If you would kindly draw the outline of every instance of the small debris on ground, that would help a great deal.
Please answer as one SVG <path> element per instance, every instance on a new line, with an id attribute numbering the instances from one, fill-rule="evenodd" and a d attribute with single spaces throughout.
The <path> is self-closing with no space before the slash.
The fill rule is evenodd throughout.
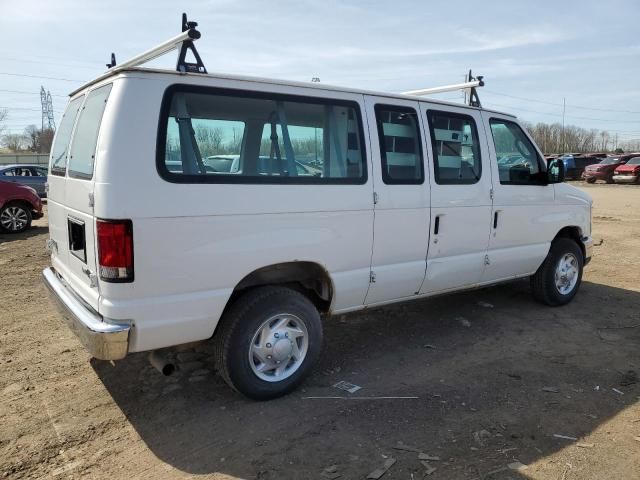
<path id="1" fill-rule="evenodd" d="M 426 344 L 422 347 L 424 348 L 431 349 L 435 349 L 438 348 L 434 345 L 430 344 Z"/>
<path id="2" fill-rule="evenodd" d="M 636 436 L 635 438 L 634 436 L 634 440 L 640 442 L 640 436 Z"/>
<path id="3" fill-rule="evenodd" d="M 625 393 L 620 390 L 616 388 L 612 388 L 612 392 L 613 390 L 614 392 L 619 394 L 620 395 L 625 395 L 623 394 Z"/>
<path id="4" fill-rule="evenodd" d="M 633 370 L 629 370 L 623 374 L 620 382 L 620 386 L 629 386 L 638 383 L 639 381 L 637 372 Z"/>
<path id="5" fill-rule="evenodd" d="M 461 316 L 457 316 L 456 319 L 462 326 L 467 327 L 471 327 L 471 322 L 467 319 Z"/>
<path id="6" fill-rule="evenodd" d="M 419 453 L 422 452 L 418 448 L 413 446 L 404 444 L 403 442 L 399 441 L 393 448 L 397 450 Z"/>
<path id="7" fill-rule="evenodd" d="M 547 386 L 542 388 L 542 391 L 550 393 L 559 393 L 559 389 L 557 387 L 553 387 Z"/>
<path id="8" fill-rule="evenodd" d="M 337 472 L 337 465 L 332 465 L 330 466 L 325 468 L 322 473 L 321 475 L 325 478 L 332 480 L 336 479 L 342 476 L 341 474 Z"/>
<path id="9" fill-rule="evenodd" d="M 473 433 L 473 437 L 476 442 L 477 443 L 483 446 L 485 445 L 485 440 L 491 437 L 491 435 L 489 431 L 482 429 L 484 430 L 477 431 Z"/>
<path id="10" fill-rule="evenodd" d="M 425 475 L 428 476 L 434 473 L 437 469 L 437 468 L 432 466 L 426 461 L 421 461 L 421 463 L 425 468 Z"/>
<path id="11" fill-rule="evenodd" d="M 582 448 L 592 448 L 596 445 L 592 443 L 577 443 L 576 446 Z"/>
<path id="12" fill-rule="evenodd" d="M 482 301 L 478 301 L 477 304 L 478 305 L 485 308 L 494 308 L 494 305 L 490 303 Z"/>
<path id="13" fill-rule="evenodd" d="M 346 391 L 350 393 L 354 393 L 363 388 L 359 386 L 345 381 L 341 381 L 333 385 L 333 387 L 336 388 Z"/>
<path id="14" fill-rule="evenodd" d="M 420 459 L 418 460 L 433 461 L 439 461 L 441 460 L 440 457 L 427 454 L 423 453 L 419 453 L 418 458 Z"/>
<path id="15" fill-rule="evenodd" d="M 510 463 L 507 465 L 509 469 L 517 471 L 521 471 L 525 470 L 529 467 L 528 466 L 518 461 L 513 461 L 515 462 Z"/>
<path id="16" fill-rule="evenodd" d="M 366 478 L 368 479 L 375 480 L 379 479 L 395 464 L 396 460 L 395 458 L 388 458 L 384 463 L 382 467 L 378 468 L 370 473 Z"/>
<path id="17" fill-rule="evenodd" d="M 575 437 L 558 434 L 553 434 L 553 437 L 560 439 L 570 440 L 575 441 L 577 441 L 577 438 Z"/>

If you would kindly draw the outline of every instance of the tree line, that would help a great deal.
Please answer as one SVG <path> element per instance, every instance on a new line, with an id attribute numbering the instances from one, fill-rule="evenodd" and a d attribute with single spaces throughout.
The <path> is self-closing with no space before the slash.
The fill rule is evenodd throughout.
<path id="1" fill-rule="evenodd" d="M 51 129 L 43 129 L 39 128 L 35 125 L 29 125 L 24 129 L 23 133 L 4 133 L 4 129 L 3 123 L 7 116 L 7 110 L 0 110 L 0 146 L 13 153 L 27 152 L 30 153 L 49 153 L 51 148 L 55 131 Z"/>
<path id="2" fill-rule="evenodd" d="M 524 126 L 545 154 L 572 152 L 580 153 L 595 152 L 615 152 L 619 153 L 640 151 L 640 139 L 624 141 L 618 138 L 617 134 L 611 134 L 608 130 L 587 129 L 572 125 L 563 126 L 559 123 L 540 123 L 522 122 Z"/>

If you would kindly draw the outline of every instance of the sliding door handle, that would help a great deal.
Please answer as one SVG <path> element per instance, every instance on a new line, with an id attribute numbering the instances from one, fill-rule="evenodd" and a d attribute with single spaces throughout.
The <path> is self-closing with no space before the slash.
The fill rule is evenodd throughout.
<path id="1" fill-rule="evenodd" d="M 493 228 L 496 229 L 498 225 L 498 218 L 499 212 L 497 211 L 494 212 L 493 224 Z"/>
<path id="2" fill-rule="evenodd" d="M 434 235 L 438 235 L 439 231 L 440 223 L 440 215 L 438 215 L 435 217 L 434 226 Z"/>

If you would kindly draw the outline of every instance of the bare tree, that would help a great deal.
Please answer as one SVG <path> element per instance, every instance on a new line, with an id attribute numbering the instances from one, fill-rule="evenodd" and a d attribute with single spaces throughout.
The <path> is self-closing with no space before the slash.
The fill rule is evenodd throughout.
<path id="1" fill-rule="evenodd" d="M 36 125 L 32 124 L 26 127 L 23 134 L 25 143 L 25 148 L 32 152 L 40 152 L 40 142 L 41 132 Z"/>
<path id="2" fill-rule="evenodd" d="M 24 136 L 20 134 L 7 134 L 3 135 L 1 143 L 6 148 L 13 152 L 18 152 L 22 150 L 24 146 L 25 142 Z"/>
<path id="3" fill-rule="evenodd" d="M 5 124 L 4 124 L 8 116 L 8 111 L 5 109 L 0 109 L 0 136 L 2 135 L 5 128 Z"/>

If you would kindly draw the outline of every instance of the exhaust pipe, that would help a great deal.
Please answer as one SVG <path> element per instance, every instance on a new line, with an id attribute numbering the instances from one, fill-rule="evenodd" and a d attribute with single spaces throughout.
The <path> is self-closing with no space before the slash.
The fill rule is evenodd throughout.
<path id="1" fill-rule="evenodd" d="M 169 376 L 173 374 L 176 369 L 176 365 L 168 359 L 166 355 L 158 351 L 153 350 L 149 355 L 149 360 L 150 364 L 165 376 Z"/>

